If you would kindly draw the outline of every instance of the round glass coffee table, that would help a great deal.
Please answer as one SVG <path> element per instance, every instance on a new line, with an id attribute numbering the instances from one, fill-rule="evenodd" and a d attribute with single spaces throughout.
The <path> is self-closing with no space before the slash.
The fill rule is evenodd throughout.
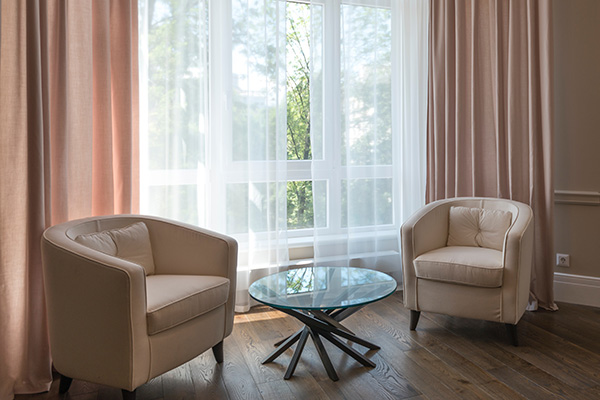
<path id="1" fill-rule="evenodd" d="M 255 281 L 249 288 L 250 296 L 260 302 L 294 317 L 305 325 L 302 329 L 276 344 L 277 348 L 264 360 L 263 364 L 271 362 L 295 343 L 298 342 L 289 365 L 283 379 L 290 379 L 294 372 L 308 337 L 311 337 L 329 377 L 335 382 L 339 379 L 322 342 L 322 337 L 346 353 L 364 366 L 375 367 L 373 362 L 340 339 L 345 339 L 370 349 L 379 349 L 380 347 L 356 336 L 354 333 L 339 323 L 366 305 L 387 297 L 396 290 L 397 282 L 387 274 L 369 269 L 346 267 L 306 267 L 273 274 Z"/>

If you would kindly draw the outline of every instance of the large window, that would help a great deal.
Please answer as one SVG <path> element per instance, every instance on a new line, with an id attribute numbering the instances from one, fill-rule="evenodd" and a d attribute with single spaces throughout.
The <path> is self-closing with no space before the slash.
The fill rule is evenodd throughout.
<path id="1" fill-rule="evenodd" d="M 391 14 L 389 3 L 379 2 L 368 5 L 342 4 L 329 1 L 307 3 L 288 1 L 285 6 L 286 171 L 287 183 L 284 189 L 266 182 L 254 186 L 263 202 L 273 201 L 279 190 L 287 191 L 287 228 L 291 237 L 311 235 L 310 230 L 315 227 L 334 234 L 349 227 L 394 226 L 392 166 L 391 105 Z M 234 2 L 233 37 L 233 90 L 232 169 L 246 173 L 249 163 L 256 165 L 281 162 L 276 156 L 278 137 L 267 133 L 276 131 L 277 115 L 274 98 L 270 106 L 264 102 L 262 81 L 266 78 L 276 81 L 276 74 L 281 73 L 277 64 L 276 39 L 266 47 L 262 43 L 255 47 L 246 40 L 252 36 L 243 12 L 237 20 L 235 10 L 244 10 L 245 1 Z M 274 208 L 265 204 L 259 207 L 245 201 L 251 189 L 248 183 L 236 183 L 233 176 L 226 195 L 229 206 L 227 226 L 230 233 L 243 232 L 249 228 L 257 232 L 266 230 L 272 225 L 263 217 L 247 218 L 253 211 Z M 258 54 L 274 58 L 261 67 L 267 71 L 253 70 L 251 58 Z M 250 136 L 247 131 L 248 119 L 257 134 Z M 256 221 L 256 226 L 248 227 L 246 221 Z M 254 78 L 258 81 L 256 90 L 251 88 Z"/>
<path id="2" fill-rule="evenodd" d="M 210 201 L 201 186 L 220 184 L 219 198 L 226 210 L 220 220 L 228 233 L 242 235 L 248 231 L 267 234 L 282 223 L 282 216 L 272 211 L 285 195 L 285 222 L 289 237 L 311 237 L 315 228 L 333 236 L 350 228 L 367 231 L 374 227 L 396 229 L 393 168 L 391 72 L 392 42 L 390 1 L 376 0 L 346 1 L 281 1 L 278 7 L 266 10 L 263 1 L 232 0 L 230 8 L 211 0 L 148 0 L 140 4 L 141 47 L 142 111 L 147 116 L 142 121 L 142 211 L 174 218 L 194 224 L 209 225 Z M 230 26 L 211 22 L 220 13 L 230 14 Z M 283 34 L 265 35 L 265 26 Z M 222 58 L 223 47 L 230 47 L 230 55 Z M 206 173 L 218 169 L 218 175 Z M 210 57 L 221 57 L 217 63 Z"/>

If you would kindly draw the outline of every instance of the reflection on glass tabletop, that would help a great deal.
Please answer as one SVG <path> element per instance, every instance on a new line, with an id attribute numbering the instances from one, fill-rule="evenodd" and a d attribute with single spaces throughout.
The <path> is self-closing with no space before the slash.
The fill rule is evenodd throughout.
<path id="1" fill-rule="evenodd" d="M 251 297 L 260 302 L 278 308 L 303 309 L 315 309 L 321 310 L 346 308 L 364 305 L 381 299 L 388 296 L 396 290 L 397 282 L 387 274 L 377 271 L 363 268 L 343 267 L 306 267 L 285 271 L 267 276 L 256 281 L 250 286 L 249 291 Z"/>

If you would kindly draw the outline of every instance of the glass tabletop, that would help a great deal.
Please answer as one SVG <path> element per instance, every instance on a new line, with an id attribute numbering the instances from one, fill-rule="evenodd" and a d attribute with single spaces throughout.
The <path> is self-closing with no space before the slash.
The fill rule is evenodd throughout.
<path id="1" fill-rule="evenodd" d="M 397 284 L 392 277 L 384 273 L 370 269 L 347 267 L 306 267 L 285 271 L 267 276 L 256 281 L 250 286 L 249 291 L 251 297 L 260 302 L 274 307 L 294 309 L 316 309 L 320 310 L 346 308 L 364 305 L 379 300 L 388 296 L 396 290 Z"/>

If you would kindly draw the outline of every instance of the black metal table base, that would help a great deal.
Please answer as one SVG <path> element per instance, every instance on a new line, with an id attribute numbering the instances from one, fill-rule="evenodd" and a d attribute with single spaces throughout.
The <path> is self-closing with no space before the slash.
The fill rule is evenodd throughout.
<path id="1" fill-rule="evenodd" d="M 288 314 L 301 321 L 305 326 L 301 329 L 287 338 L 274 344 L 277 348 L 261 363 L 272 362 L 295 343 L 298 342 L 289 365 L 284 376 L 286 380 L 292 377 L 309 336 L 311 337 L 323 364 L 330 379 L 334 381 L 340 380 L 323 345 L 322 337 L 363 365 L 369 367 L 376 367 L 373 362 L 355 349 L 338 338 L 342 338 L 358 344 L 372 350 L 380 349 L 380 347 L 357 336 L 351 331 L 339 323 L 357 311 L 362 307 L 323 311 L 319 310 L 309 310 L 305 312 L 292 309 L 274 308 Z"/>

